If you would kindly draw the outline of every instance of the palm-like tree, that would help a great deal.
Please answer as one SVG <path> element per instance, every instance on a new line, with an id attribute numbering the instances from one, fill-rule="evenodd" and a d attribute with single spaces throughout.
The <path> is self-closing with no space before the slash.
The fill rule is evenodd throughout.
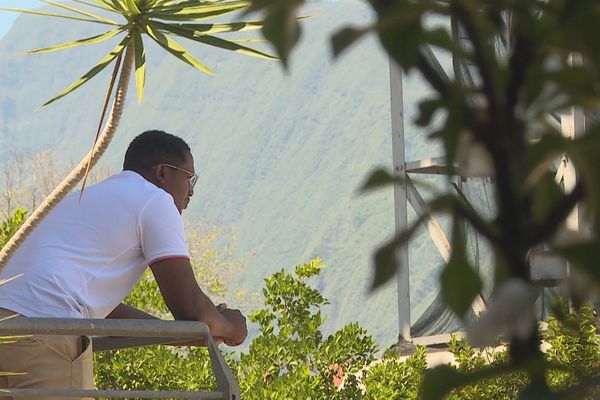
<path id="1" fill-rule="evenodd" d="M 175 41 L 172 37 L 181 37 L 218 48 L 269 59 L 277 58 L 234 41 L 220 38 L 214 34 L 258 29 L 262 27 L 262 22 L 204 23 L 206 19 L 217 17 L 245 8 L 250 4 L 250 0 L 72 0 L 85 6 L 85 10 L 50 0 L 40 0 L 59 9 L 71 12 L 70 14 L 10 8 L 0 8 L 2 10 L 102 24 L 111 28 L 106 32 L 74 41 L 28 52 L 29 54 L 44 53 L 84 45 L 99 43 L 120 35 L 122 39 L 108 54 L 79 79 L 41 106 L 45 107 L 86 83 L 109 65 L 114 64 L 113 70 L 93 148 L 30 216 L 0 252 L 0 272 L 14 252 L 36 225 L 84 177 L 104 152 L 116 131 L 122 112 L 131 72 L 134 65 L 138 102 L 142 99 L 146 74 L 146 64 L 144 40 L 151 40 L 182 61 L 205 73 L 214 74 L 211 70 Z M 118 81 L 112 106 L 102 132 L 100 132 L 114 84 Z M 121 23 L 104 15 L 119 17 Z M 101 10 L 101 15 L 97 15 L 96 9 Z"/>

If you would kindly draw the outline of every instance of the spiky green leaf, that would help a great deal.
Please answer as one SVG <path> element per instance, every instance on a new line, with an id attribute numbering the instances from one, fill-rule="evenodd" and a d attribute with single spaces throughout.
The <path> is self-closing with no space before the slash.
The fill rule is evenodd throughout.
<path id="1" fill-rule="evenodd" d="M 167 12 L 163 10 L 150 11 L 147 15 L 154 19 L 187 21 L 192 20 L 200 20 L 223 15 L 244 8 L 248 5 L 248 1 L 233 1 L 229 2 L 211 5 L 205 5 L 197 7 L 193 7 L 175 12 Z"/>
<path id="2" fill-rule="evenodd" d="M 170 25 L 194 32 L 196 34 L 210 34 L 232 32 L 248 31 L 253 30 L 260 29 L 263 25 L 262 21 L 250 21 L 248 22 L 220 23 L 208 24 L 197 24 L 175 23 Z"/>
<path id="3" fill-rule="evenodd" d="M 82 0 L 71 0 L 77 3 L 83 4 L 87 6 L 97 8 L 106 11 L 117 13 L 117 12 L 111 4 L 105 1 L 99 0 L 94 0 L 94 2 L 90 2 Z"/>
<path id="4" fill-rule="evenodd" d="M 78 14 L 86 16 L 95 19 L 99 21 L 103 21 L 110 24 L 118 25 L 118 23 L 107 18 L 82 10 L 64 4 L 49 0 L 39 0 L 48 4 L 74 12 Z"/>
<path id="5" fill-rule="evenodd" d="M 121 54 L 131 40 L 131 36 L 127 35 L 114 49 L 97 64 L 79 79 L 50 100 L 43 104 L 40 108 L 42 108 L 48 105 L 70 93 L 81 86 L 86 83 L 105 68 L 108 65 L 120 54 Z"/>
<path id="6" fill-rule="evenodd" d="M 142 38 L 140 33 L 136 32 L 134 35 L 135 55 L 135 73 L 137 93 L 138 103 L 141 103 L 142 100 L 145 83 L 146 70 L 145 51 Z"/>
<path id="7" fill-rule="evenodd" d="M 128 11 L 132 14 L 137 15 L 141 14 L 141 11 L 137 5 L 135 0 L 124 0 L 124 3 Z"/>
<path id="8" fill-rule="evenodd" d="M 128 10 L 127 9 L 123 1 L 119 0 L 110 0 L 110 3 L 113 5 L 114 9 L 120 12 L 124 13 Z"/>
<path id="9" fill-rule="evenodd" d="M 169 5 L 162 5 L 156 8 L 168 13 L 178 13 L 187 12 L 204 8 L 211 4 L 218 4 L 219 2 L 214 1 L 210 1 L 204 2 L 196 0 L 186 0 L 188 1 L 175 2 Z M 246 6 L 250 4 L 250 1 L 246 0 L 231 0 L 231 2 L 245 3 Z M 222 1 L 219 3 L 223 3 Z"/>
<path id="10" fill-rule="evenodd" d="M 166 36 L 152 26 L 152 24 L 148 24 L 146 27 L 146 31 L 152 39 L 156 41 L 159 45 L 179 59 L 199 70 L 208 74 L 215 75 L 215 73 L 194 57 L 176 42 Z"/>
<path id="11" fill-rule="evenodd" d="M 190 31 L 171 24 L 166 24 L 155 21 L 150 24 L 159 29 L 168 31 L 172 33 L 195 41 L 204 43 L 219 48 L 242 53 L 248 55 L 267 59 L 276 60 L 277 58 L 266 53 L 244 46 L 216 37 L 208 35 L 196 35 Z"/>
<path id="12" fill-rule="evenodd" d="M 260 51 L 246 46 L 241 45 L 231 41 L 225 40 L 214 36 L 204 35 L 196 38 L 195 40 L 212 46 L 236 52 L 255 57 L 263 58 L 273 60 L 279 60 L 279 58 L 275 56 Z"/>
<path id="13" fill-rule="evenodd" d="M 26 52 L 26 54 L 37 54 L 50 52 L 65 49 L 74 47 L 82 45 L 99 43 L 106 40 L 111 38 L 120 33 L 125 31 L 126 27 L 114 29 L 101 34 L 78 40 L 71 42 L 65 43 L 44 48 L 30 51 Z"/>
<path id="14" fill-rule="evenodd" d="M 24 9 L 14 8 L 8 8 L 0 7 L 0 11 L 11 11 L 34 15 L 40 15 L 73 20 L 98 23 L 118 26 L 121 24 L 115 23 L 109 23 L 109 22 L 92 19 L 84 18 L 68 15 L 47 12 L 37 11 Z"/>

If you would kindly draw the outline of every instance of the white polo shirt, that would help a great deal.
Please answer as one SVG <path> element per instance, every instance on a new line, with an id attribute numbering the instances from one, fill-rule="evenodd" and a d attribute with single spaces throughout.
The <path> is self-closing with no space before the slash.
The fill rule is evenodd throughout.
<path id="1" fill-rule="evenodd" d="M 0 279 L 5 279 L 21 274 L 25 275 L 0 286 L 0 307 L 31 317 L 105 318 L 130 292 L 148 266 L 158 261 L 173 258 L 189 258 L 182 220 L 171 195 L 146 180 L 134 171 L 124 171 L 98 184 L 86 188 L 79 202 L 79 190 L 67 196 L 40 224 L 19 248 L 1 274 Z"/>

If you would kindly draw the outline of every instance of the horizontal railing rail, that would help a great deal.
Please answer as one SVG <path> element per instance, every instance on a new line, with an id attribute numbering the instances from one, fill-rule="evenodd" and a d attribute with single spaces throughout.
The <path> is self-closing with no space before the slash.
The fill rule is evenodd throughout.
<path id="1" fill-rule="evenodd" d="M 217 382 L 217 392 L 163 391 L 153 391 L 95 390 L 30 388 L 1 390 L 0 396 L 23 397 L 46 397 L 50 396 L 68 398 L 86 397 L 101 398 L 141 398 L 145 399 L 170 398 L 239 400 L 240 389 L 236 379 L 209 333 L 206 323 L 195 321 L 134 320 L 122 319 L 92 319 L 15 317 L 0 322 L 0 336 L 39 334 L 48 335 L 84 335 L 92 337 L 92 347 L 94 351 L 106 351 L 132 347 L 200 340 L 206 341 L 211 361 L 211 366 Z"/>

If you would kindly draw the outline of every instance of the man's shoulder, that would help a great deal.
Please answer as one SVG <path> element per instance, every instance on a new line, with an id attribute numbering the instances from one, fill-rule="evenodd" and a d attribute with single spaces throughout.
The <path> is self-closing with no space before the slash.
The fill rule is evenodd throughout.
<path id="1" fill-rule="evenodd" d="M 70 208 L 94 208 L 101 205 L 104 209 L 109 208 L 122 208 L 135 209 L 139 210 L 145 207 L 148 203 L 157 201 L 160 203 L 168 204 L 169 196 L 166 192 L 150 182 L 135 172 L 131 171 L 124 171 L 115 174 L 100 182 L 90 186 L 84 190 L 83 195 L 79 192 L 71 193 L 63 202 L 63 207 Z"/>
<path id="2" fill-rule="evenodd" d="M 155 196 L 159 196 L 166 192 L 164 191 L 134 171 L 125 170 L 108 178 L 94 186 L 92 190 L 97 190 L 101 193 L 118 193 L 124 196 L 131 196 L 143 199 L 149 199 Z"/>

